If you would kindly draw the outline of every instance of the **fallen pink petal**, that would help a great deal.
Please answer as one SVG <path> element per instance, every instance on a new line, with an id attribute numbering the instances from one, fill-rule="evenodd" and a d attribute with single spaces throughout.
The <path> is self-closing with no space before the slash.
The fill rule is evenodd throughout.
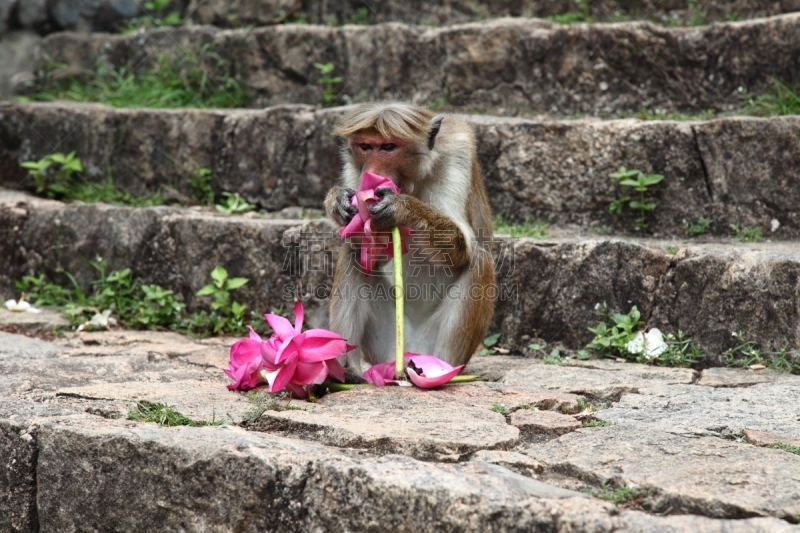
<path id="1" fill-rule="evenodd" d="M 377 387 L 385 387 L 386 382 L 394 380 L 395 368 L 396 366 L 394 362 L 376 364 L 363 373 L 363 378 L 369 383 L 373 384 Z"/>
<path id="2" fill-rule="evenodd" d="M 407 364 L 406 371 L 410 379 L 417 387 L 425 389 L 438 387 L 445 384 L 458 374 L 466 365 L 460 365 L 457 367 L 453 367 L 449 364 L 433 356 L 411 353 L 406 353 L 405 357 Z"/>

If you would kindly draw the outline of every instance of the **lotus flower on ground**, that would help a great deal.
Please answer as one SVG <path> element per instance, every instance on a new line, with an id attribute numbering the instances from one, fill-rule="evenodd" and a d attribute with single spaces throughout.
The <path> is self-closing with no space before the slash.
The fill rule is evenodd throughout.
<path id="1" fill-rule="evenodd" d="M 229 368 L 224 372 L 235 382 L 227 386 L 231 389 L 247 390 L 265 381 L 269 383 L 270 392 L 290 391 L 295 397 L 304 398 L 309 394 L 304 387 L 322 383 L 330 376 L 344 382 L 344 371 L 337 358 L 356 347 L 347 344 L 342 337 L 328 330 L 312 329 L 303 332 L 304 308 L 298 301 L 294 306 L 295 322 L 294 327 L 286 318 L 273 314 L 266 314 L 265 318 L 275 333 L 265 342 L 250 328 L 250 337 L 237 342 L 231 347 Z"/>
<path id="2" fill-rule="evenodd" d="M 4 304 L 7 309 L 12 312 L 19 312 L 38 313 L 42 312 L 40 310 L 30 305 L 30 303 L 24 300 L 24 293 L 18 302 L 12 299 L 6 301 Z"/>
<path id="3" fill-rule="evenodd" d="M 409 352 L 403 355 L 406 361 L 406 371 L 412 383 L 418 387 L 425 389 L 434 388 L 445 384 L 453 378 L 463 369 L 464 365 L 453 367 L 444 361 L 430 355 L 423 355 Z M 395 362 L 374 365 L 363 374 L 368 383 L 372 383 L 377 387 L 382 387 L 388 384 L 401 384 L 394 379 L 395 367 Z"/>
<path id="4" fill-rule="evenodd" d="M 351 200 L 351 205 L 357 208 L 358 212 L 348 224 L 340 229 L 340 238 L 345 239 L 356 236 L 361 237 L 360 262 L 366 273 L 370 274 L 379 259 L 394 257 L 390 231 L 373 231 L 369 206 L 381 200 L 375 193 L 379 188 L 387 188 L 399 194 L 401 189 L 389 179 L 372 173 L 366 172 L 363 177 L 359 189 Z M 412 231 L 406 226 L 400 226 L 401 237 L 408 237 Z M 403 253 L 407 252 L 407 247 L 403 244 Z"/>

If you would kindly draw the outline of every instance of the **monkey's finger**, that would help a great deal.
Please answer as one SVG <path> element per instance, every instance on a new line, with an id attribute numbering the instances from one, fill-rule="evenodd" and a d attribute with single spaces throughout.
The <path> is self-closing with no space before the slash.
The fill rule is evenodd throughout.
<path id="1" fill-rule="evenodd" d="M 395 191 L 390 188 L 386 187 L 382 187 L 375 190 L 375 195 L 378 199 L 382 199 L 386 197 L 391 195 L 396 194 Z"/>

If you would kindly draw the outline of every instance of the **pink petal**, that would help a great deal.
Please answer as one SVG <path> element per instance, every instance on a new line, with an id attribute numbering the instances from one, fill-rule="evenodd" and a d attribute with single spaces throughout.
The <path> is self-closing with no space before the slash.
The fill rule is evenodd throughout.
<path id="1" fill-rule="evenodd" d="M 265 318 L 281 341 L 284 341 L 288 338 L 294 335 L 294 328 L 286 318 L 273 314 L 264 314 Z"/>
<path id="2" fill-rule="evenodd" d="M 274 380 L 270 387 L 270 392 L 279 392 L 284 389 L 289 382 L 292 381 L 297 365 L 298 360 L 297 357 L 290 357 L 285 363 L 284 365 L 273 378 Z"/>
<path id="3" fill-rule="evenodd" d="M 359 215 L 355 215 L 350 221 L 347 226 L 340 228 L 340 236 L 343 240 L 351 237 L 355 235 L 360 235 L 364 233 L 364 221 Z"/>
<path id="4" fill-rule="evenodd" d="M 347 352 L 347 343 L 343 338 L 333 339 L 322 337 L 306 337 L 298 342 L 298 351 L 301 361 L 309 363 L 338 358 Z"/>
<path id="5" fill-rule="evenodd" d="M 384 188 L 384 187 L 392 189 L 395 193 L 400 193 L 400 188 L 389 178 L 368 172 L 363 175 L 359 190 L 360 191 L 374 190 L 380 188 Z"/>
<path id="6" fill-rule="evenodd" d="M 265 365 L 270 371 L 277 370 L 275 366 L 278 355 L 277 353 L 281 343 L 277 336 L 273 334 L 269 341 L 262 343 L 260 348 L 262 357 Z"/>
<path id="7" fill-rule="evenodd" d="M 396 366 L 394 362 L 391 362 L 374 365 L 366 371 L 364 372 L 363 376 L 366 381 L 373 384 L 377 387 L 383 387 L 387 381 L 393 380 Z"/>
<path id="8" fill-rule="evenodd" d="M 298 361 L 294 375 L 291 380 L 292 383 L 300 385 L 320 384 L 324 382 L 327 377 L 328 369 L 327 365 L 323 362 L 309 363 Z"/>
<path id="9" fill-rule="evenodd" d="M 306 389 L 302 386 L 291 383 L 286 384 L 286 390 L 290 392 L 294 398 L 301 399 L 306 399 L 308 396 Z"/>
<path id="10" fill-rule="evenodd" d="M 294 328 L 295 334 L 300 334 L 302 331 L 302 327 L 304 319 L 304 309 L 302 303 L 299 301 L 297 301 L 294 306 L 295 324 Z"/>
<path id="11" fill-rule="evenodd" d="M 289 358 L 296 355 L 298 350 L 298 347 L 295 341 L 295 339 L 300 336 L 296 336 L 285 340 L 280 347 L 276 354 L 275 365 L 285 361 Z"/>
<path id="12" fill-rule="evenodd" d="M 413 353 L 406 353 L 405 358 L 407 361 L 407 372 L 412 382 L 417 386 L 421 388 L 432 388 L 442 385 L 446 383 L 460 372 L 464 365 L 454 368 L 447 363 L 433 356 Z"/>
<path id="13" fill-rule="evenodd" d="M 251 340 L 255 340 L 259 342 L 262 342 L 262 338 L 256 333 L 250 325 L 247 325 L 249 326 L 245 326 L 249 329 L 249 337 Z"/>
<path id="14" fill-rule="evenodd" d="M 328 375 L 343 383 L 345 380 L 345 375 L 344 370 L 342 366 L 337 359 L 332 359 L 330 360 L 326 360 L 325 363 L 328 368 Z"/>
<path id="15" fill-rule="evenodd" d="M 237 368 L 250 362 L 257 362 L 258 359 L 261 359 L 261 342 L 248 338 L 246 339 L 242 339 L 231 346 L 229 360 L 231 366 Z"/>
<path id="16" fill-rule="evenodd" d="M 406 369 L 408 375 L 414 385 L 420 388 L 427 389 L 434 388 L 445 384 L 458 374 L 465 365 L 461 365 L 446 373 L 432 378 L 430 378 L 418 375 L 413 369 L 409 368 Z"/>

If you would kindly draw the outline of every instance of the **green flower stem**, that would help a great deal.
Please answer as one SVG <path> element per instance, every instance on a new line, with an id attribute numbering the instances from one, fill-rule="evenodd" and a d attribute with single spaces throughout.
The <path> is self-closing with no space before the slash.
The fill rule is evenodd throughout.
<path id="1" fill-rule="evenodd" d="M 447 384 L 466 383 L 480 381 L 484 381 L 480 376 L 472 375 L 457 375 L 450 380 Z"/>
<path id="2" fill-rule="evenodd" d="M 397 291 L 396 296 L 396 339 L 395 380 L 405 380 L 404 369 L 404 292 L 402 268 L 402 250 L 401 237 L 399 227 L 395 226 L 392 230 L 394 273 L 395 286 Z"/>

